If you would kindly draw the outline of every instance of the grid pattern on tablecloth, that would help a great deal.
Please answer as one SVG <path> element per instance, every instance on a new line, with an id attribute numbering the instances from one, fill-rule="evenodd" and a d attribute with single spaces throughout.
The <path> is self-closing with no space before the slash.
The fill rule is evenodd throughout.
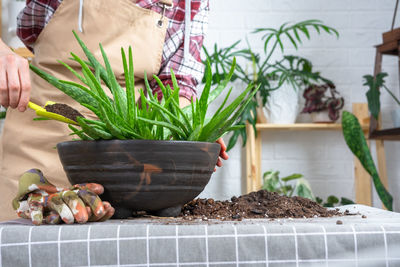
<path id="1" fill-rule="evenodd" d="M 306 224 L 295 225 L 255 224 L 185 225 L 109 224 L 88 224 L 90 225 L 58 226 L 0 226 L 1 253 L 0 266 L 144 266 L 272 266 L 400 266 L 400 224 L 364 225 L 328 225 Z"/>

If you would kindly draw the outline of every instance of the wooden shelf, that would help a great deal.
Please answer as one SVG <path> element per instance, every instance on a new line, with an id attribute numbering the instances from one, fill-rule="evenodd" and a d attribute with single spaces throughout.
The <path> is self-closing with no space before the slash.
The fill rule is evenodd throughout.
<path id="1" fill-rule="evenodd" d="M 341 124 L 333 123 L 301 123 L 289 124 L 285 124 L 259 123 L 261 124 L 256 124 L 256 128 L 259 130 L 264 130 L 262 129 L 269 130 L 320 130 L 340 130 L 342 129 Z"/>
<path id="2" fill-rule="evenodd" d="M 370 134 L 370 139 L 387 140 L 397 141 L 400 140 L 400 128 L 392 128 L 388 129 L 376 130 L 371 133 Z"/>
<path id="3" fill-rule="evenodd" d="M 341 124 L 337 123 L 305 123 L 285 124 L 260 123 L 256 124 L 256 129 L 259 130 L 302 130 L 306 131 L 313 130 L 325 130 L 329 131 L 336 130 L 341 130 L 342 128 Z M 364 131 L 368 130 L 368 125 L 363 125 L 362 127 Z"/>

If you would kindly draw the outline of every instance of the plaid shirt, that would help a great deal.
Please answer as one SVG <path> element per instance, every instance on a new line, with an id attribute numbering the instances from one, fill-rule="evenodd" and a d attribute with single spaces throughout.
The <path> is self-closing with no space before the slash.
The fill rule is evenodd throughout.
<path id="1" fill-rule="evenodd" d="M 174 8 L 166 10 L 165 16 L 169 18 L 169 23 L 166 34 L 160 71 L 158 75 L 164 84 L 172 85 L 170 69 L 173 69 L 178 81 L 180 88 L 180 95 L 189 99 L 196 96 L 196 86 L 201 81 L 204 69 L 201 61 L 200 54 L 206 29 L 208 24 L 208 13 L 209 9 L 208 0 L 191 0 L 191 31 L 189 53 L 188 57 L 184 59 L 184 34 L 185 0 L 173 0 Z M 21 12 L 18 17 L 18 23 L 17 34 L 27 47 L 32 49 L 35 42 L 41 31 L 45 27 L 60 4 L 63 0 L 27 0 L 27 5 Z M 161 9 L 157 4 L 160 0 L 133 0 L 139 7 L 150 9 L 160 13 Z M 161 90 L 153 79 L 150 84 L 154 92 L 161 96 Z"/>

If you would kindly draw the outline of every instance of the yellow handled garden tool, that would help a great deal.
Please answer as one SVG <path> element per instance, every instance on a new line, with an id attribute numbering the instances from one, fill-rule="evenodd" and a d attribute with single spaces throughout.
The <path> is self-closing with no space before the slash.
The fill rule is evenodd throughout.
<path id="1" fill-rule="evenodd" d="M 73 119 L 71 119 L 76 117 L 76 115 L 84 117 L 79 113 L 79 112 L 65 104 L 59 104 L 51 101 L 47 101 L 44 107 L 38 105 L 32 102 L 28 102 L 28 107 L 36 111 L 36 115 L 42 117 L 59 121 L 70 124 L 80 125 Z M 62 106 L 64 110 L 72 112 L 70 115 L 51 112 L 55 109 L 50 109 L 50 106 Z M 48 110 L 52 110 L 52 111 L 48 111 Z"/>

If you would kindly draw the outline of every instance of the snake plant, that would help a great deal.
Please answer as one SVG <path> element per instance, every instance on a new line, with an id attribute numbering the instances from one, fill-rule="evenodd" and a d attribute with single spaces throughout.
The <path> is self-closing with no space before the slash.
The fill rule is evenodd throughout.
<path id="1" fill-rule="evenodd" d="M 204 90 L 198 99 L 192 99 L 191 104 L 184 108 L 180 108 L 179 97 L 179 87 L 176 77 L 171 69 L 173 87 L 165 86 L 157 76 L 152 76 L 160 87 L 163 95 L 161 102 L 157 100 L 157 96 L 150 93 L 146 96 L 143 90 L 139 90 L 140 98 L 136 104 L 134 72 L 132 49 L 129 47 L 128 55 L 121 47 L 121 52 L 125 76 L 126 90 L 121 87 L 114 74 L 106 53 L 100 43 L 104 66 L 99 62 L 74 31 L 75 36 L 88 60 L 79 57 L 71 52 L 72 59 L 80 64 L 82 70 L 81 74 L 76 71 L 64 62 L 59 62 L 70 70 L 80 81 L 80 83 L 69 81 L 61 80 L 32 65 L 30 67 L 32 71 L 95 114 L 98 119 L 94 120 L 77 116 L 78 128 L 69 123 L 69 127 L 81 140 L 121 139 L 180 140 L 214 142 L 227 132 L 238 129 L 235 125 L 237 120 L 256 93 L 258 89 L 251 84 L 235 99 L 228 106 L 227 103 L 232 87 L 222 103 L 212 117 L 206 117 L 210 103 L 225 89 L 233 74 L 236 64 L 234 59 L 228 76 L 223 80 L 212 90 L 212 76 L 210 64 L 207 63 L 205 74 L 206 80 Z M 102 84 L 103 82 L 110 91 L 113 97 L 109 97 L 103 89 Z M 147 92 L 152 92 L 145 74 L 145 85 Z"/>
<path id="2" fill-rule="evenodd" d="M 365 138 L 360 124 L 357 118 L 351 112 L 344 111 L 342 115 L 342 129 L 345 141 L 348 146 L 355 156 L 357 157 L 364 168 L 371 176 L 378 195 L 382 202 L 388 210 L 393 211 L 393 198 L 391 195 L 386 189 L 380 179 L 378 172 L 376 168 L 370 151 Z"/>

